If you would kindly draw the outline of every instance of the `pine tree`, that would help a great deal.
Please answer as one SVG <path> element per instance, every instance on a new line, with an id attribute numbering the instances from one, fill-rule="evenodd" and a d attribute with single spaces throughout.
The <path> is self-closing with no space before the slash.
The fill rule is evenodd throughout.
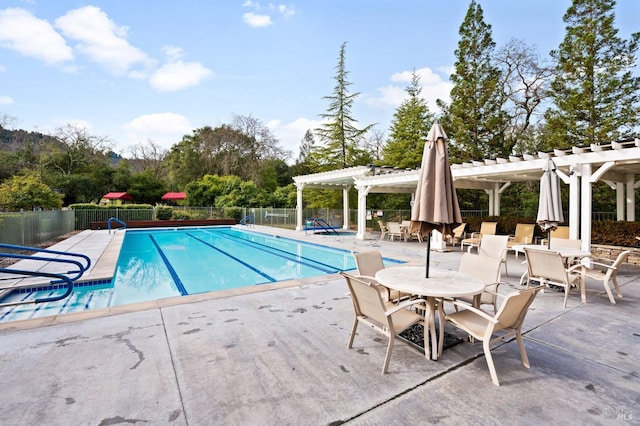
<path id="1" fill-rule="evenodd" d="M 320 115 L 327 122 L 315 130 L 322 143 L 314 147 L 312 156 L 318 163 L 323 170 L 327 170 L 346 167 L 361 164 L 365 164 L 370 161 L 370 157 L 360 146 L 366 133 L 373 125 L 368 126 L 363 129 L 358 129 L 355 125 L 356 121 L 351 115 L 352 106 L 359 93 L 349 93 L 349 87 L 352 83 L 347 80 L 348 74 L 345 65 L 345 58 L 346 42 L 341 45 L 335 79 L 336 83 L 333 94 L 323 98 L 329 100 L 329 106 L 327 112 Z"/>
<path id="2" fill-rule="evenodd" d="M 565 37 L 557 50 L 552 51 L 551 55 L 556 62 L 556 74 L 551 86 L 551 94 L 555 107 L 546 111 L 547 135 L 554 147 L 563 147 L 577 145 L 586 145 L 615 140 L 630 133 L 639 122 L 640 104 L 640 78 L 632 75 L 640 33 L 634 33 L 629 41 L 619 39 L 615 26 L 614 0 L 574 0 L 562 19 L 567 24 Z"/>
<path id="3" fill-rule="evenodd" d="M 450 116 L 445 121 L 450 122 L 451 128 L 446 130 L 455 142 L 451 147 L 451 156 L 453 161 L 465 161 L 490 157 L 494 155 L 503 156 L 510 154 L 504 150 L 503 136 L 505 119 L 501 107 L 500 86 L 500 71 L 492 62 L 492 54 L 495 47 L 491 32 L 491 26 L 484 22 L 482 7 L 472 0 L 459 31 L 461 37 L 456 52 L 455 73 L 450 77 L 454 85 L 451 92 L 451 103 L 448 110 Z"/>
<path id="4" fill-rule="evenodd" d="M 414 70 L 412 74 L 412 80 L 406 91 L 409 97 L 403 101 L 396 111 L 390 129 L 390 137 L 388 143 L 383 149 L 383 159 L 384 164 L 402 168 L 415 168 L 420 166 L 425 142 L 434 117 L 429 111 L 426 101 L 421 96 L 420 77 Z"/>

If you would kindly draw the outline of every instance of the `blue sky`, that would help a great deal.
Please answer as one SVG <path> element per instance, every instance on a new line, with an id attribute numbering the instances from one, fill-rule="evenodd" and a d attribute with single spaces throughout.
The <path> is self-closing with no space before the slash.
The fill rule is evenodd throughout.
<path id="1" fill-rule="evenodd" d="M 386 134 L 415 68 L 421 75 L 422 93 L 433 112 L 436 98 L 448 99 L 450 74 L 459 37 L 458 31 L 470 2 L 463 0 L 295 0 L 288 3 L 247 1 L 163 0 L 0 0 L 0 115 L 17 119 L 9 127 L 51 133 L 68 123 L 85 127 L 92 135 L 111 138 L 115 151 L 127 156 L 131 146 L 151 140 L 167 149 L 196 128 L 230 123 L 234 115 L 251 116 L 268 125 L 283 147 L 297 156 L 299 144 L 307 129 L 317 128 L 328 104 L 324 97 L 332 94 L 339 47 L 346 41 L 346 65 L 352 92 L 360 92 L 351 114 L 363 125 L 374 124 Z M 536 47 L 542 58 L 559 45 L 564 35 L 563 17 L 571 0 L 479 0 L 498 48 L 513 37 Z M 632 31 L 639 31 L 640 0 L 617 0 L 616 23 L 621 38 L 628 39 Z"/>

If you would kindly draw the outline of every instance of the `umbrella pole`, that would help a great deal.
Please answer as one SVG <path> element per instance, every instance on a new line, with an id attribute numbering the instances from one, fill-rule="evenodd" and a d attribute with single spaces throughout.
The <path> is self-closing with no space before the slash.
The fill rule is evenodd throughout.
<path id="1" fill-rule="evenodd" d="M 427 244 L 426 263 L 426 273 L 425 278 L 429 278 L 429 274 L 430 256 L 431 234 L 431 231 L 430 231 L 427 237 Z"/>
<path id="2" fill-rule="evenodd" d="M 551 229 L 547 230 L 547 241 L 548 245 L 547 248 L 550 249 L 550 239 Z"/>

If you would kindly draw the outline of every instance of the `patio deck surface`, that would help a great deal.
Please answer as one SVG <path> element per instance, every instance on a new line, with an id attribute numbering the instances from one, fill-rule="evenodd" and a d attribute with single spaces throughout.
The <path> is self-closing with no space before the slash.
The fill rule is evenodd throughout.
<path id="1" fill-rule="evenodd" d="M 361 326 L 352 349 L 346 349 L 354 314 L 345 281 L 337 275 L 271 285 L 258 292 L 252 289 L 210 293 L 69 315 L 0 324 L 0 365 L 3 402 L 0 412 L 0 424 L 95 425 L 139 424 L 209 425 L 214 424 L 320 425 L 325 424 L 547 424 L 640 424 L 640 267 L 625 265 L 618 274 L 624 298 L 611 305 L 600 282 L 587 280 L 587 304 L 581 304 L 577 291 L 570 295 L 566 310 L 562 308 L 562 293 L 548 290 L 538 295 L 525 321 L 525 344 L 532 368 L 523 368 L 515 340 L 500 344 L 492 351 L 501 387 L 492 385 L 480 343 L 461 343 L 445 351 L 439 361 L 430 361 L 410 346 L 396 342 L 387 375 L 380 374 L 387 341 L 378 334 Z M 375 235 L 361 242 L 352 235 L 327 236 L 260 227 L 256 230 L 359 251 L 379 248 L 384 255 L 423 264 L 426 243 L 379 241 Z M 90 277 L 104 277 L 113 272 L 122 232 L 84 231 L 54 248 L 75 251 L 84 246 L 95 262 Z M 516 289 L 525 266 L 510 253 L 501 294 Z M 448 252 L 431 252 L 432 267 L 457 269 L 461 253 L 457 247 Z M 447 331 L 458 333 L 448 324 Z"/>

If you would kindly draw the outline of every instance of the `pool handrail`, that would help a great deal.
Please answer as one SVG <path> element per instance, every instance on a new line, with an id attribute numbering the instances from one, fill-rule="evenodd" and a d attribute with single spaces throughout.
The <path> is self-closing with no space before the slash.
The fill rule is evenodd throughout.
<path id="1" fill-rule="evenodd" d="M 112 217 L 107 220 L 107 224 L 109 235 L 111 231 L 111 223 L 115 221 L 116 222 L 122 225 L 123 228 L 126 229 L 126 223 L 118 218 Z M 118 229 L 117 228 L 113 230 L 115 231 L 114 232 Z"/>
<path id="2" fill-rule="evenodd" d="M 311 228 L 307 226 L 305 230 L 311 229 L 315 233 L 316 230 L 320 230 L 328 234 L 331 233 L 338 235 L 339 233 L 323 218 L 313 218 L 311 219 L 307 219 L 307 222 L 311 221 L 312 226 Z"/>
<path id="3" fill-rule="evenodd" d="M 0 252 L 0 258 L 4 257 L 21 259 L 38 260 L 62 263 L 69 263 L 77 266 L 78 270 L 67 271 L 66 274 L 70 274 L 74 273 L 78 275 L 71 279 L 74 281 L 78 279 L 88 270 L 91 265 L 91 259 L 87 256 L 83 254 L 71 252 L 67 252 L 49 249 L 9 244 L 0 243 L 0 249 L 4 249 L 15 250 L 23 252 L 26 251 L 39 253 L 52 254 L 60 256 L 65 256 L 78 258 L 84 261 L 84 265 L 81 261 L 72 259 L 56 257 L 37 256 L 20 253 L 16 253 Z"/>
<path id="4" fill-rule="evenodd" d="M 246 216 L 239 222 L 242 225 L 250 226 L 254 224 L 255 224 L 255 216 L 252 214 L 250 214 Z"/>
<path id="5" fill-rule="evenodd" d="M 66 282 L 67 286 L 66 292 L 60 295 L 41 298 L 33 300 L 23 300 L 12 302 L 0 303 L 0 307 L 4 307 L 36 303 L 36 304 L 41 303 L 51 302 L 63 299 L 69 296 L 73 290 L 73 281 L 68 276 L 60 274 L 35 271 L 20 270 L 7 268 L 0 268 L 0 272 L 4 273 L 21 275 L 49 277 L 50 278 L 57 278 L 49 282 L 52 283 Z M 6 287 L 2 290 L 16 290 L 22 288 L 32 288 L 35 290 L 47 286 L 42 284 L 35 284 L 37 285 Z"/>

